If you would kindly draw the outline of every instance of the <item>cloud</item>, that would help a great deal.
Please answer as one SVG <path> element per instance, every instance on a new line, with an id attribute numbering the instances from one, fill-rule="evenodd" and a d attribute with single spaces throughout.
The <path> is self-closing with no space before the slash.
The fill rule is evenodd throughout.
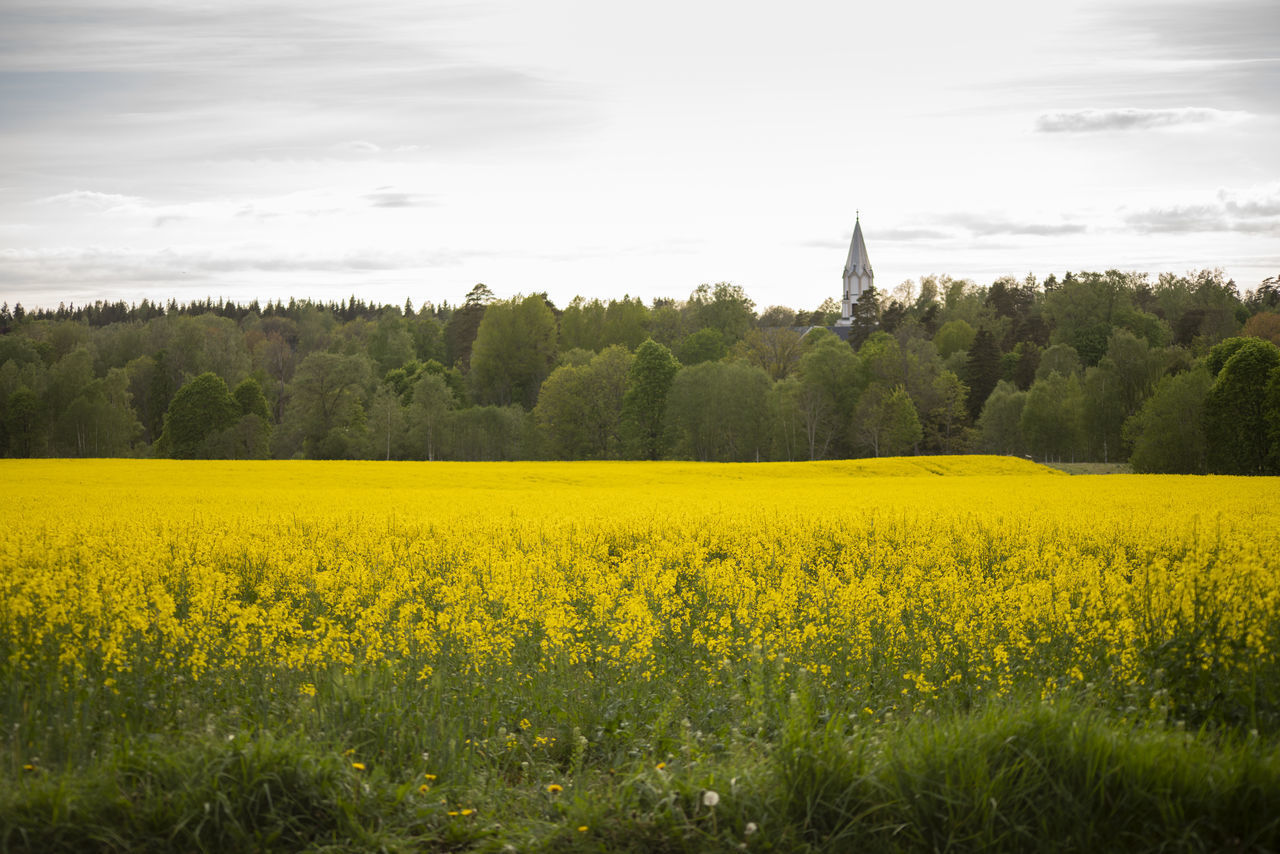
<path id="1" fill-rule="evenodd" d="M 890 241 L 942 240 L 952 237 L 952 233 L 937 228 L 917 227 L 901 227 L 876 231 L 876 239 Z"/>
<path id="2" fill-rule="evenodd" d="M 95 212 L 110 212 L 135 208 L 143 202 L 142 197 L 85 190 L 75 190 L 35 200 L 37 204 L 70 208 L 75 210 Z"/>
<path id="3" fill-rule="evenodd" d="M 364 140 L 353 140 L 336 144 L 331 148 L 335 153 L 351 155 L 376 155 L 382 153 L 382 147 L 372 142 Z"/>
<path id="4" fill-rule="evenodd" d="M 1280 183 L 1246 190 L 1219 190 L 1214 200 L 1195 203 L 1153 207 L 1124 213 L 1122 219 L 1126 225 L 1142 233 L 1234 233 L 1271 235 L 1280 236 Z"/>
<path id="5" fill-rule="evenodd" d="M 1184 107 L 1167 109 L 1118 108 L 1114 109 L 1090 109 L 1044 113 L 1037 118 L 1035 127 L 1038 132 L 1049 133 L 1083 133 L 1139 130 L 1224 123 L 1238 121 L 1250 117 L 1249 113 L 1237 111 L 1225 111 L 1209 108 Z"/>
<path id="6" fill-rule="evenodd" d="M 473 150 L 573 138 L 596 119 L 582 89 L 494 60 L 475 60 L 448 42 L 449 25 L 475 13 L 462 4 L 379 3 L 372 6 L 327 0 L 220 5 L 103 3 L 90 0 L 12 0 L 0 5 L 0 129 L 28 132 L 40 129 L 59 133 L 58 139 L 96 139 L 98 162 L 262 158 L 358 158 L 412 154 L 425 148 Z M 50 145 L 41 146 L 41 157 L 49 158 Z"/>
<path id="7" fill-rule="evenodd" d="M 331 253 L 273 253 L 266 250 L 245 248 L 221 250 L 175 248 L 146 252 L 125 248 L 99 247 L 62 247 L 50 249 L 0 249 L 0 284 L 28 287 L 77 283 L 141 284 L 216 281 L 227 274 L 244 273 L 307 273 L 354 274 L 445 266 L 457 263 L 460 256 L 447 252 L 394 252 L 375 249 L 360 249 Z"/>
<path id="8" fill-rule="evenodd" d="M 1145 68 L 1151 76 L 1149 91 L 1179 92 L 1183 97 L 1192 94 L 1267 114 L 1280 110 L 1280 55 L 1277 51 L 1277 9 L 1275 0 L 1217 0 L 1211 3 L 1176 3 L 1158 2 L 1129 5 L 1109 4 L 1096 26 L 1127 40 L 1145 60 L 1134 65 L 1136 69 Z"/>
<path id="9" fill-rule="evenodd" d="M 366 194 L 362 197 L 369 202 L 371 206 L 379 208 L 392 208 L 421 207 L 428 203 L 425 197 L 419 194 L 395 191 L 388 187 L 380 187 L 377 191 Z"/>
<path id="10" fill-rule="evenodd" d="M 1071 222 L 1060 222 L 1056 223 L 1044 222 L 1023 221 L 1000 217 L 965 214 L 954 214 L 949 220 L 969 231 L 973 236 L 1059 236 L 1085 233 L 1088 227 L 1083 224 Z"/>

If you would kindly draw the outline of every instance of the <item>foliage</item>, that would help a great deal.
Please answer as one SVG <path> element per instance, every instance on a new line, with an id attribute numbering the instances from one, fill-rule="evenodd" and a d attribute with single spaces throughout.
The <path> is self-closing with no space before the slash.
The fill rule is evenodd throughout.
<path id="1" fill-rule="evenodd" d="M 530 410 L 536 402 L 541 384 L 550 373 L 556 361 L 557 337 L 555 317 L 543 296 L 536 294 L 527 297 L 495 302 L 489 305 L 480 324 L 472 350 L 469 378 L 473 394 L 478 402 L 502 406 L 516 404 Z"/>
<path id="2" fill-rule="evenodd" d="M 1083 455 L 1082 407 L 1083 401 L 1082 387 L 1076 375 L 1066 377 L 1054 371 L 1045 379 L 1037 380 L 1029 390 L 1024 402 L 1020 422 L 1021 433 L 1032 453 L 1041 459 L 1072 460 Z"/>
<path id="3" fill-rule="evenodd" d="M 1204 404 L 1213 380 L 1206 368 L 1200 367 L 1193 370 L 1165 377 L 1158 384 L 1154 393 L 1124 425 L 1124 438 L 1132 447 L 1130 461 L 1135 472 L 1178 474 L 1202 474 L 1206 471 L 1207 448 L 1203 419 Z"/>
<path id="4" fill-rule="evenodd" d="M 1232 474 L 1274 474 L 1269 426 L 1272 420 L 1267 398 L 1267 385 L 1280 369 L 1280 348 L 1268 341 L 1250 338 L 1223 342 L 1222 351 L 1231 353 L 1217 374 L 1204 403 L 1204 421 L 1211 466 L 1214 470 Z M 1243 342 L 1234 347 L 1234 341 Z"/>
<path id="5" fill-rule="evenodd" d="M 561 444 L 547 422 L 506 411 L 514 404 L 528 415 L 540 405 L 543 382 L 557 366 L 585 367 L 594 355 L 615 344 L 634 352 L 648 337 L 675 351 L 686 366 L 730 360 L 763 370 L 770 382 L 758 401 L 759 459 L 844 458 L 871 451 L 853 436 L 853 408 L 865 388 L 876 382 L 886 391 L 902 385 L 923 428 L 913 452 L 959 452 L 978 442 L 977 422 L 997 382 L 1005 379 L 1024 391 L 1054 375 L 1076 376 L 1079 391 L 1072 417 L 1058 432 L 1068 457 L 1122 461 L 1130 449 L 1122 431 L 1166 374 L 1188 371 L 1203 359 L 1215 377 L 1245 338 L 1272 338 L 1276 287 L 1270 278 L 1245 295 L 1218 270 L 1205 269 L 1181 275 L 1083 271 L 1045 279 L 1001 277 L 986 286 L 942 275 L 904 281 L 883 296 L 871 290 L 860 300 L 840 354 L 827 343 L 840 306 L 830 297 L 815 311 L 772 305 L 757 317 L 752 299 L 731 282 L 699 286 L 685 299 L 573 299 L 562 313 L 542 294 L 501 301 L 483 283 L 472 288 L 460 305 L 375 305 L 353 297 L 338 303 L 286 302 L 100 303 L 47 310 L 0 307 L 0 454 L 10 456 L 144 456 L 169 453 L 161 438 L 165 416 L 178 388 L 203 373 L 215 373 L 232 389 L 251 378 L 262 391 L 233 424 L 205 436 L 201 456 L 431 458 L 509 456 L 517 447 L 530 457 L 599 455 L 577 440 Z M 1257 382 L 1252 394 L 1225 396 L 1206 416 L 1217 421 L 1207 471 L 1243 471 L 1240 456 L 1264 461 L 1280 451 L 1266 433 L 1227 430 L 1228 424 L 1258 424 L 1257 412 L 1235 418 L 1233 407 L 1258 405 Z M 654 438 L 667 413 L 649 413 L 648 441 L 638 444 L 625 417 L 610 456 L 665 456 L 671 449 Z M 413 408 L 412 388 L 425 371 L 442 377 L 451 395 L 448 410 Z M 334 391 L 316 375 L 354 377 Z M 587 409 L 610 411 L 611 403 L 578 397 Z M 954 407 L 956 389 L 965 388 L 965 413 Z M 1007 429 L 999 446 L 1022 447 Z"/>
<path id="6" fill-rule="evenodd" d="M 647 339 L 636 351 L 630 367 L 623 399 L 620 430 L 626 451 L 631 458 L 655 460 L 664 456 L 666 448 L 665 423 L 668 394 L 680 365 L 670 350 L 652 339 Z"/>
<path id="7" fill-rule="evenodd" d="M 562 459 L 615 459 L 620 453 L 620 428 L 629 373 L 632 367 L 632 355 L 624 346 L 612 345 L 596 355 L 586 365 L 557 367 L 544 384 L 533 414 L 547 435 L 552 456 Z"/>
<path id="8" fill-rule="evenodd" d="M 169 456 L 180 459 L 212 456 L 207 440 L 232 427 L 241 414 L 239 406 L 220 376 L 210 371 L 196 377 L 179 389 L 168 408 L 160 441 L 161 447 L 167 450 Z"/>
<path id="9" fill-rule="evenodd" d="M 739 362 L 705 362 L 681 370 L 675 377 L 668 394 L 666 420 L 671 446 L 676 457 L 703 461 L 757 461 L 767 457 L 771 444 L 766 419 L 769 378 L 763 371 Z"/>

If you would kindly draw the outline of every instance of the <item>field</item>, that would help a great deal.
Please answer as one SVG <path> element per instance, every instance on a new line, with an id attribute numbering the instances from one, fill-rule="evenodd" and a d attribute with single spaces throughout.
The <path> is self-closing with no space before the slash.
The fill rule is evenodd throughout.
<path id="1" fill-rule="evenodd" d="M 1105 849 L 1276 850 L 1280 835 L 1280 482 L 1268 478 L 1072 476 L 1011 458 L 953 457 L 796 464 L 518 463 L 513 464 L 0 460 L 5 495 L 0 517 L 0 850 L 846 850 Z"/>

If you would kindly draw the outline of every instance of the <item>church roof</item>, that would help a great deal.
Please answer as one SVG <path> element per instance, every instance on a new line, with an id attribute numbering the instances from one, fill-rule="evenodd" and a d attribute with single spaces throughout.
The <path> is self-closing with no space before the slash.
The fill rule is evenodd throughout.
<path id="1" fill-rule="evenodd" d="M 859 220 L 855 220 L 855 227 L 847 261 L 842 275 L 847 278 L 851 275 L 873 275 Z"/>

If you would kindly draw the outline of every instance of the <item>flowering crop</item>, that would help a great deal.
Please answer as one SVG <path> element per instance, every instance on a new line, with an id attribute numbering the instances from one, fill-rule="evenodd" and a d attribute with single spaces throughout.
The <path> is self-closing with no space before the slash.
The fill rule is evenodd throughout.
<path id="1" fill-rule="evenodd" d="M 734 690 L 751 674 L 808 682 L 817 690 L 851 697 L 856 709 L 1028 691 L 1043 696 L 1087 687 L 1170 707 L 1194 693 L 1251 685 L 1275 669 L 1280 616 L 1280 484 L 1271 479 L 1130 476 L 1068 477 L 1008 458 L 956 457 L 800 464 L 520 463 L 516 464 L 108 461 L 3 461 L 6 498 L 0 514 L 0 672 L 12 683 L 94 684 L 109 692 L 141 673 L 172 683 L 233 682 L 245 674 L 311 697 L 326 673 L 379 666 L 402 680 L 430 680 L 437 672 L 529 682 L 554 669 L 606 684 L 690 680 Z"/>

